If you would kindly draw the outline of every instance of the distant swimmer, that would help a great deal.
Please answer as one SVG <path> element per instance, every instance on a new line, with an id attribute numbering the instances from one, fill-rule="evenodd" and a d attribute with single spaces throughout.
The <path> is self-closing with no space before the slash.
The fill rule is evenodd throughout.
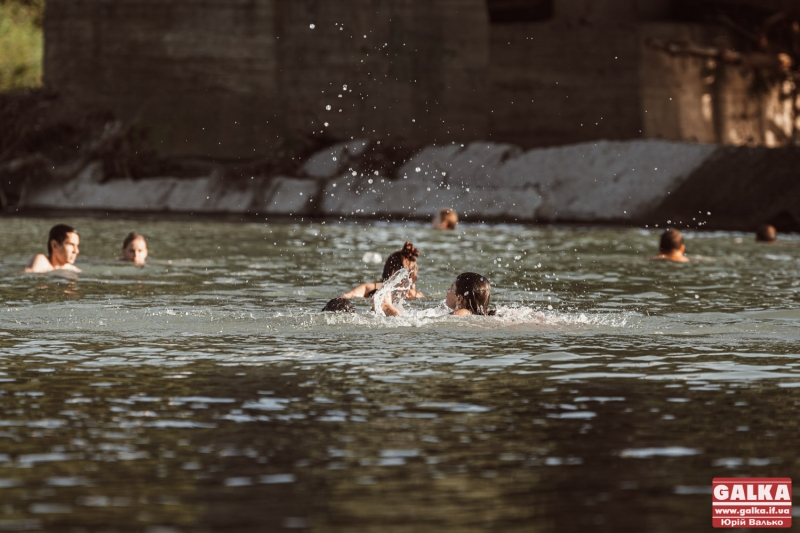
<path id="1" fill-rule="evenodd" d="M 777 240 L 777 232 L 774 226 L 767 224 L 763 224 L 757 227 L 755 241 L 763 243 L 774 244 Z"/>
<path id="2" fill-rule="evenodd" d="M 122 245 L 122 260 L 132 263 L 137 266 L 144 266 L 148 255 L 148 249 L 145 237 L 135 232 L 131 232 L 125 238 Z"/>
<path id="3" fill-rule="evenodd" d="M 38 254 L 32 259 L 24 270 L 27 273 L 39 273 L 50 272 L 56 270 L 64 270 L 76 272 L 81 272 L 74 264 L 79 252 L 80 237 L 73 227 L 64 224 L 59 224 L 52 227 L 49 233 L 47 248 L 48 248 L 48 255 Z"/>
<path id="4" fill-rule="evenodd" d="M 666 260 L 674 262 L 690 262 L 689 258 L 685 256 L 685 249 L 684 238 L 680 231 L 672 229 L 668 229 L 661 235 L 659 247 L 659 254 L 650 258 L 654 260 Z"/>
<path id="5" fill-rule="evenodd" d="M 453 310 L 452 315 L 494 315 L 496 311 L 488 309 L 490 301 L 491 291 L 490 282 L 484 276 L 474 273 L 468 272 L 458 275 L 453 283 L 447 292 L 445 302 L 448 308 Z"/>
<path id="6" fill-rule="evenodd" d="M 447 230 L 455 230 L 458 222 L 458 216 L 456 212 L 449 208 L 444 208 L 434 217 L 432 224 L 434 229 Z"/>
<path id="7" fill-rule="evenodd" d="M 384 266 L 381 282 L 364 283 L 360 285 L 352 290 L 341 295 L 341 298 L 349 299 L 352 298 L 364 298 L 373 296 L 378 289 L 394 274 L 404 267 L 408 270 L 411 281 L 411 286 L 408 291 L 407 298 L 412 299 L 425 297 L 422 293 L 416 289 L 416 285 L 418 273 L 418 268 L 417 259 L 421 253 L 407 240 L 402 250 L 392 253 L 387 259 Z"/>
<path id="8" fill-rule="evenodd" d="M 334 298 L 328 302 L 322 310 L 323 312 L 346 313 L 356 313 L 356 309 L 347 299 L 341 298 Z"/>

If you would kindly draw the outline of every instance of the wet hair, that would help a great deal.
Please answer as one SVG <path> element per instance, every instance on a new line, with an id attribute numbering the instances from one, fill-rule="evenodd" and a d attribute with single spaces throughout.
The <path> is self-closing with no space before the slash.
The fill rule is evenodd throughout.
<path id="1" fill-rule="evenodd" d="M 683 236 L 680 231 L 673 229 L 667 229 L 662 234 L 660 239 L 659 248 L 660 253 L 667 254 L 679 250 L 684 244 Z"/>
<path id="2" fill-rule="evenodd" d="M 421 253 L 408 241 L 406 241 L 403 248 L 399 251 L 392 253 L 387 259 L 384 266 L 382 277 L 383 282 L 387 281 L 391 276 L 402 268 L 406 267 L 406 262 L 414 264 Z M 415 270 L 417 269 L 409 265 L 409 271 Z"/>
<path id="3" fill-rule="evenodd" d="M 48 255 L 52 256 L 52 247 L 51 243 L 54 239 L 59 244 L 63 244 L 67 237 L 67 234 L 72 233 L 77 233 L 73 227 L 65 224 L 59 224 L 52 227 L 50 230 L 47 243 Z"/>
<path id="4" fill-rule="evenodd" d="M 342 312 L 351 313 L 356 313 L 356 309 L 350 302 L 350 301 L 344 298 L 334 298 L 328 302 L 322 310 L 324 312 L 334 312 L 338 313 Z"/>
<path id="5" fill-rule="evenodd" d="M 458 217 L 457 213 L 453 210 L 449 208 L 445 208 L 439 211 L 439 218 L 444 229 L 453 230 L 455 229 L 458 222 Z"/>
<path id="6" fill-rule="evenodd" d="M 137 239 L 143 239 L 146 244 L 146 240 L 144 236 L 135 232 L 130 232 L 123 241 L 122 246 L 123 251 L 131 242 Z"/>
<path id="7" fill-rule="evenodd" d="M 481 275 L 476 273 L 467 272 L 461 274 L 456 277 L 455 284 L 456 295 L 463 297 L 464 303 L 464 307 L 477 315 L 494 315 L 495 311 L 489 311 L 488 307 L 490 302 L 491 288 L 489 281 Z"/>
<path id="8" fill-rule="evenodd" d="M 777 233 L 775 227 L 771 225 L 767 224 L 762 224 L 757 228 L 756 233 L 756 242 L 764 242 L 771 243 L 777 241 Z"/>

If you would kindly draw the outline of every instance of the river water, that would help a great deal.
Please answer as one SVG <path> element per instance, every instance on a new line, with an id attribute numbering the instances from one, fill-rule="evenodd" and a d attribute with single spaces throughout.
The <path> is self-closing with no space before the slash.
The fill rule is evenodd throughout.
<path id="1" fill-rule="evenodd" d="M 125 221 L 83 218 L 67 220 L 81 233 L 80 276 L 22 275 L 21 268 L 34 253 L 43 251 L 51 219 L 5 218 L 0 219 L 2 297 L 0 320 L 0 531 L 294 531 L 538 531 L 697 531 L 711 529 L 710 486 L 713 477 L 756 476 L 797 477 L 800 374 L 800 239 L 785 236 L 779 245 L 756 245 L 749 234 L 687 232 L 688 265 L 652 262 L 658 230 L 462 225 L 457 232 L 435 232 L 420 224 L 327 223 L 271 224 L 213 221 Z M 421 251 L 419 289 L 430 298 L 406 304 L 406 317 L 376 317 L 361 300 L 358 315 L 321 314 L 325 301 L 362 282 L 378 280 L 383 264 L 363 261 L 399 249 L 408 237 Z M 491 279 L 498 317 L 450 317 L 442 305 L 447 287 L 462 270 L 479 272 Z M 149 236 L 150 264 L 142 270 L 114 262 L 121 240 L 132 229 Z"/>

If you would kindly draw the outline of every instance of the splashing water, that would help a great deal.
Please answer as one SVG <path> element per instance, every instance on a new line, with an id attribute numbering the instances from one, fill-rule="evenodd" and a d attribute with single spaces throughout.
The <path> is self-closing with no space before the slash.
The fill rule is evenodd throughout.
<path id="1" fill-rule="evenodd" d="M 386 280 L 373 296 L 372 303 L 373 309 L 378 316 L 386 316 L 382 308 L 382 304 L 390 294 L 392 304 L 400 311 L 401 315 L 404 314 L 403 303 L 406 294 L 411 287 L 412 283 L 409 272 L 406 268 L 402 268 Z"/>

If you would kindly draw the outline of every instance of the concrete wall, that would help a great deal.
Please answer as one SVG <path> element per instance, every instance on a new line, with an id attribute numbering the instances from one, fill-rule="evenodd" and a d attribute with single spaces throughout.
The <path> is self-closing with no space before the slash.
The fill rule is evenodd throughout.
<path id="1" fill-rule="evenodd" d="M 458 142 L 480 139 L 513 143 L 527 148 L 599 139 L 659 138 L 690 141 L 781 145 L 791 133 L 791 108 L 775 88 L 765 95 L 753 95 L 749 72 L 729 67 L 710 69 L 703 60 L 672 57 L 644 46 L 646 37 L 730 45 L 721 29 L 663 22 L 669 14 L 670 0 L 554 0 L 536 13 L 553 13 L 541 21 L 490 23 L 487 0 L 48 0 L 45 21 L 45 83 L 71 96 L 105 106 L 127 120 L 139 114 L 164 154 L 237 158 L 265 157 L 297 136 L 324 134 L 336 139 L 365 138 L 410 141 L 416 144 Z"/>
<path id="2" fill-rule="evenodd" d="M 302 0 L 280 3 L 280 84 L 284 91 L 283 107 L 289 126 L 302 131 L 312 124 L 322 129 L 327 121 L 329 132 L 338 138 L 392 136 L 396 138 L 433 142 L 448 139 L 470 139 L 485 136 L 487 120 L 482 108 L 474 104 L 485 99 L 485 71 L 488 60 L 485 46 L 488 23 L 482 0 L 329 0 L 323 1 Z"/>
<path id="3" fill-rule="evenodd" d="M 790 97 L 791 87 L 773 86 L 757 92 L 753 69 L 694 57 L 673 56 L 646 46 L 646 40 L 652 38 L 675 42 L 690 42 L 700 45 L 731 49 L 735 47 L 728 34 L 722 27 L 669 23 L 652 23 L 639 26 L 642 50 L 641 63 L 641 82 L 644 137 L 699 142 L 712 142 L 736 145 L 762 145 L 772 147 L 787 145 L 791 140 L 793 111 Z"/>
<path id="4" fill-rule="evenodd" d="M 639 43 L 635 24 L 609 26 L 600 28 L 571 22 L 552 21 L 543 23 L 493 25 L 491 30 L 489 78 L 492 84 L 489 105 L 491 140 L 520 144 L 525 147 L 555 145 L 600 138 L 611 139 L 630 139 L 642 136 L 642 120 L 640 108 Z"/>
<path id="5" fill-rule="evenodd" d="M 167 153 L 225 157 L 261 156 L 296 131 L 303 134 L 326 129 L 335 137 L 390 135 L 425 142 L 486 137 L 488 119 L 480 106 L 474 104 L 485 99 L 488 15 L 481 0 L 294 0 L 48 0 L 46 18 L 45 82 L 68 94 L 105 105 L 127 118 L 140 112 Z"/>
<path id="6" fill-rule="evenodd" d="M 274 0 L 48 0 L 45 21 L 46 44 L 44 65 L 45 83 L 75 97 L 103 105 L 128 118 L 140 113 L 153 132 L 159 145 L 168 152 L 231 157 L 252 152 L 264 143 L 264 137 L 282 130 L 280 120 L 275 120 L 279 108 L 278 59 L 275 35 L 276 9 Z"/>

